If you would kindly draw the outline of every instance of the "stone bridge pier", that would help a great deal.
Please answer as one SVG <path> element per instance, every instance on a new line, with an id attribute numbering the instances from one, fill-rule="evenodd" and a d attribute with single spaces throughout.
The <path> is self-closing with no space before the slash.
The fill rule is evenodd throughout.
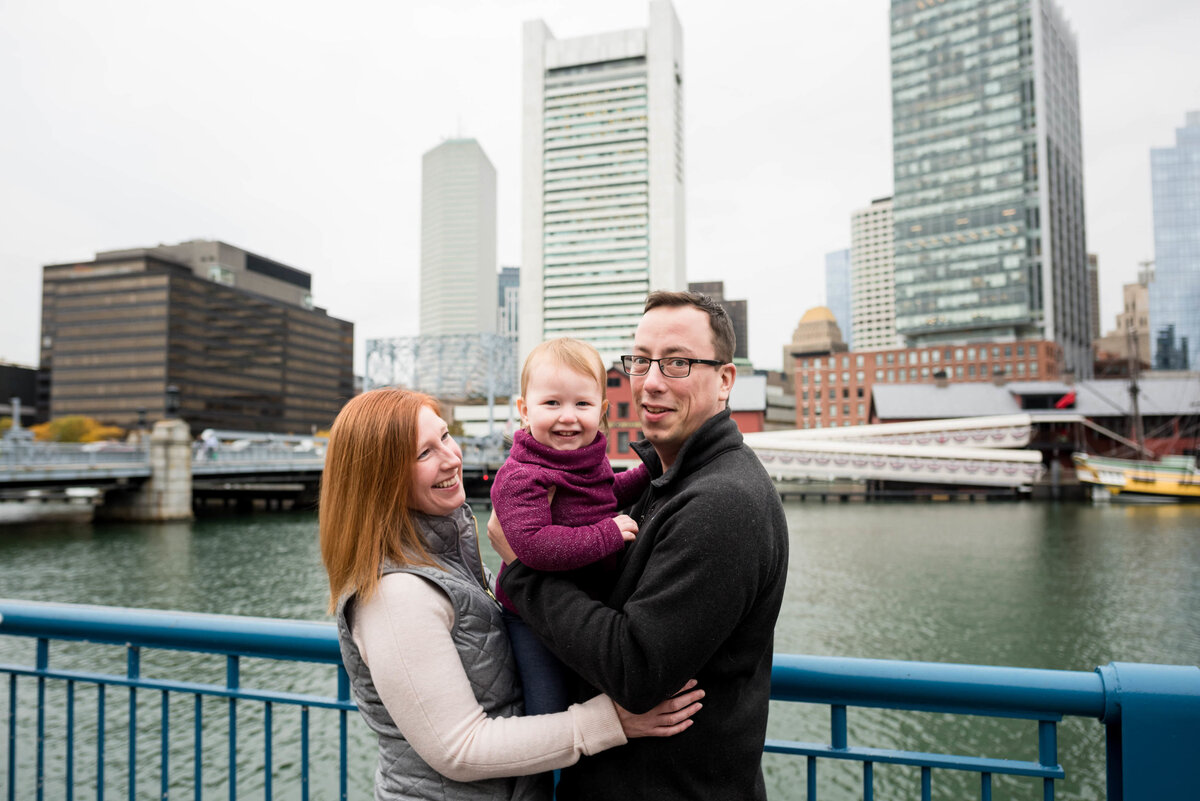
<path id="1" fill-rule="evenodd" d="M 192 501 L 192 443 L 188 425 L 184 420 L 173 419 L 156 422 L 150 435 L 149 456 L 151 477 L 143 483 L 124 491 L 110 492 L 104 504 L 96 510 L 98 517 L 111 520 L 150 522 L 189 520 L 193 518 Z"/>

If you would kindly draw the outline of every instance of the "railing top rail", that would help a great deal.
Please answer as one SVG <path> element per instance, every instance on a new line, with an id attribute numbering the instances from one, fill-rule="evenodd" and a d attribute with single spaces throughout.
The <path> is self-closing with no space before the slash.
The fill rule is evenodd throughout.
<path id="1" fill-rule="evenodd" d="M 10 600 L 0 598 L 0 634 L 74 640 L 165 649 L 187 650 L 265 658 L 286 659 L 341 664 L 335 626 L 327 623 L 184 612 Z"/>
<path id="2" fill-rule="evenodd" d="M 1095 671 L 1076 671 L 779 654 L 775 655 L 771 697 L 781 700 L 815 703 L 881 707 L 1007 717 L 1054 719 L 1064 716 L 1104 718 L 1106 713 L 1106 688 L 1102 676 Z"/>

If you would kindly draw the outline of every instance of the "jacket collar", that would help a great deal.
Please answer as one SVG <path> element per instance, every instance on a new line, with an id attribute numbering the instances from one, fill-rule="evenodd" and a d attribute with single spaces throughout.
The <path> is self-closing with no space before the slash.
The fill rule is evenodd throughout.
<path id="1" fill-rule="evenodd" d="M 539 442 L 526 430 L 522 429 L 514 434 L 513 443 L 510 454 L 519 461 L 552 469 L 569 471 L 597 463 L 607 451 L 607 440 L 604 434 L 599 432 L 590 444 L 578 449 L 569 451 L 560 451 Z"/>
<path id="2" fill-rule="evenodd" d="M 630 444 L 648 468 L 653 478 L 652 485 L 657 488 L 665 487 L 682 475 L 686 475 L 724 451 L 740 446 L 743 440 L 729 409 L 725 409 L 707 420 L 686 440 L 670 468 L 663 473 L 661 459 L 648 440 L 640 440 Z"/>
<path id="3" fill-rule="evenodd" d="M 436 556 L 457 555 L 460 550 L 463 531 L 473 526 L 473 517 L 469 505 L 464 504 L 448 515 L 436 516 L 414 511 L 412 517 L 414 524 L 423 537 L 430 554 Z"/>

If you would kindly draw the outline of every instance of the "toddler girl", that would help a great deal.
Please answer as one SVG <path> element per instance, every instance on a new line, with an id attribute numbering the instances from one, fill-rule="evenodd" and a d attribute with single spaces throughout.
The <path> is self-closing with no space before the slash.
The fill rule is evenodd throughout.
<path id="1" fill-rule="evenodd" d="M 615 512 L 631 504 L 646 488 L 651 478 L 645 466 L 614 475 L 606 454 L 606 371 L 599 353 L 593 346 L 571 338 L 559 338 L 539 344 L 528 356 L 521 374 L 521 396 L 517 403 L 523 428 L 516 432 L 509 458 L 496 474 L 491 493 L 492 504 L 510 547 L 523 563 L 538 570 L 574 570 L 618 554 L 636 536 L 637 526 L 631 517 Z M 525 692 L 525 712 L 529 715 L 563 711 L 569 702 L 561 664 L 522 621 L 496 581 L 497 593 L 506 610 L 505 617 Z"/>

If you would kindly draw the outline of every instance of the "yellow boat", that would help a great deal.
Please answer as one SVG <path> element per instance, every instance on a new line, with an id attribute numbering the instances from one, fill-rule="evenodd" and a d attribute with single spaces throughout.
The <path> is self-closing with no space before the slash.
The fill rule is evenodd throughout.
<path id="1" fill-rule="evenodd" d="M 1200 501 L 1200 471 L 1194 457 L 1179 455 L 1162 457 L 1160 461 L 1130 460 L 1096 456 L 1082 453 L 1073 453 L 1072 458 L 1076 467 L 1077 476 L 1080 482 L 1105 489 L 1115 498 L 1128 497 L 1132 499 L 1189 500 Z"/>

